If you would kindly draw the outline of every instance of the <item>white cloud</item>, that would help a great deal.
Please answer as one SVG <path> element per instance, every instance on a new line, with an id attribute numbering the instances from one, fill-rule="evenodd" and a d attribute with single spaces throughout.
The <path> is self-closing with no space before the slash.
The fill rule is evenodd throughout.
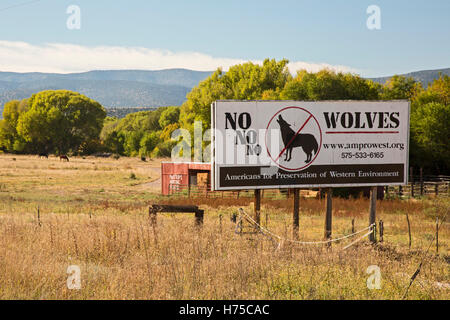
<path id="1" fill-rule="evenodd" d="M 206 54 L 194 52 L 173 52 L 165 50 L 136 47 L 103 46 L 89 47 L 70 44 L 52 43 L 41 45 L 34 45 L 24 42 L 0 41 L 0 71 L 23 72 L 50 72 L 61 73 L 82 72 L 92 70 L 115 70 L 126 69 L 157 70 L 173 68 L 182 68 L 201 71 L 212 71 L 221 66 L 225 72 L 230 66 L 245 62 L 249 60 L 214 57 Z M 294 75 L 298 69 L 305 69 L 309 71 L 316 71 L 326 68 L 338 71 L 353 72 L 358 70 L 345 66 L 336 66 L 324 63 L 313 63 L 297 61 L 289 63 L 289 69 Z M 250 60 L 256 63 L 263 63 L 258 60 Z"/>
<path id="2" fill-rule="evenodd" d="M 310 72 L 317 72 L 323 69 L 328 69 L 333 70 L 339 72 L 343 72 L 360 73 L 357 69 L 346 66 L 338 65 L 333 65 L 325 63 L 313 63 L 298 61 L 296 62 L 290 62 L 288 66 L 289 69 L 291 73 L 295 75 L 298 70 L 305 69 Z"/>

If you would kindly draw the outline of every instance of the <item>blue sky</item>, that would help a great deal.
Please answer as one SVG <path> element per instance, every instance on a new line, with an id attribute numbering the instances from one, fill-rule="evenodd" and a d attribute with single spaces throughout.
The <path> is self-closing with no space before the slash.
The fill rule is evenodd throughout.
<path id="1" fill-rule="evenodd" d="M 259 62 L 267 57 L 279 59 L 286 58 L 292 62 L 291 71 L 303 66 L 312 70 L 325 66 L 340 70 L 356 72 L 364 76 L 380 76 L 426 69 L 450 68 L 450 0 L 421 1 L 417 0 L 366 1 L 360 0 L 285 1 L 245 0 L 212 1 L 198 0 L 183 1 L 99 0 L 28 0 L 0 0 L 0 71 L 47 71 L 62 72 L 85 71 L 92 69 L 159 69 L 171 67 L 183 67 L 199 70 L 212 70 L 219 66 L 226 68 L 230 65 L 248 60 Z M 370 30 L 365 26 L 368 15 L 365 11 L 369 5 L 378 5 L 381 10 L 381 30 Z M 69 5 L 78 5 L 81 11 L 81 30 L 69 30 L 65 24 L 69 16 L 65 11 Z"/>

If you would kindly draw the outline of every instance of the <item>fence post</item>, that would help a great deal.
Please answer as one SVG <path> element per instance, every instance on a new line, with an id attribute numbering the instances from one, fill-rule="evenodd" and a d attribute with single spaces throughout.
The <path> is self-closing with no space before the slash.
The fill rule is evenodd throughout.
<path id="1" fill-rule="evenodd" d="M 436 241 L 436 254 L 440 253 L 439 252 L 439 237 L 438 233 L 439 229 L 439 217 L 437 217 L 436 220 L 436 237 L 435 235 Z"/>
<path id="2" fill-rule="evenodd" d="M 261 196 L 261 190 L 259 189 L 255 189 L 254 193 L 255 199 L 254 210 L 255 220 L 258 225 L 260 225 L 260 214 Z"/>
<path id="3" fill-rule="evenodd" d="M 332 188 L 328 188 L 326 193 L 327 195 L 327 202 L 326 211 L 325 228 L 324 237 L 325 235 L 325 240 L 329 240 L 331 239 L 332 231 Z M 328 243 L 327 246 L 330 247 L 332 243 Z"/>
<path id="4" fill-rule="evenodd" d="M 149 216 L 151 224 L 153 228 L 156 227 L 157 221 L 157 214 L 156 210 L 155 210 L 151 207 L 149 207 Z"/>
<path id="5" fill-rule="evenodd" d="M 37 215 L 38 225 L 41 226 L 40 215 L 40 208 L 38 204 L 37 209 Z"/>
<path id="6" fill-rule="evenodd" d="M 195 211 L 195 216 L 196 224 L 197 226 L 201 226 L 203 224 L 204 210 L 199 209 Z"/>
<path id="7" fill-rule="evenodd" d="M 403 197 L 402 196 L 402 192 L 403 194 L 402 190 L 402 186 L 400 184 L 398 194 L 399 198 Z"/>
<path id="8" fill-rule="evenodd" d="M 409 242 L 409 249 L 411 249 L 412 241 L 411 233 L 410 222 L 408 213 L 406 213 L 406 216 L 408 228 Z"/>
<path id="9" fill-rule="evenodd" d="M 370 208 L 369 221 L 369 225 L 373 227 L 373 231 L 369 236 L 369 238 L 372 243 L 376 243 L 376 235 L 375 231 L 374 224 L 376 224 L 376 210 L 377 190 L 378 189 L 375 185 L 374 187 L 371 187 L 370 196 Z"/>
<path id="10" fill-rule="evenodd" d="M 293 219 L 293 239 L 298 239 L 299 227 L 299 211 L 300 199 L 299 195 L 300 191 L 298 188 L 295 188 L 294 191 L 294 200 Z"/>
<path id="11" fill-rule="evenodd" d="M 380 220 L 379 222 L 379 226 L 380 240 L 378 241 L 383 242 L 384 232 L 384 225 L 383 220 Z"/>
<path id="12" fill-rule="evenodd" d="M 420 167 L 420 193 L 422 197 L 424 193 L 424 189 L 423 174 L 423 169 L 424 168 Z"/>
<path id="13" fill-rule="evenodd" d="M 352 226 L 351 232 L 352 234 L 355 233 L 355 219 L 353 218 L 351 222 Z"/>
<path id="14" fill-rule="evenodd" d="M 439 184 L 437 181 L 435 184 L 435 196 L 438 197 L 439 191 Z"/>

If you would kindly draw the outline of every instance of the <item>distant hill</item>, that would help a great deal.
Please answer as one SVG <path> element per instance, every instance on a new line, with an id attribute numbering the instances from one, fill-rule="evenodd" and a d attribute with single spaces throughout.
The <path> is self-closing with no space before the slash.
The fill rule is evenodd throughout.
<path id="1" fill-rule="evenodd" d="M 131 70 L 116 70 L 94 71 L 79 73 L 64 74 L 48 73 L 26 73 L 0 72 L 0 119 L 4 104 L 9 100 L 28 98 L 34 93 L 44 90 L 50 90 L 65 89 L 79 92 L 99 102 L 107 108 L 126 108 L 135 107 L 152 108 L 173 105 L 180 105 L 185 101 L 187 93 L 201 81 L 208 77 L 213 72 L 204 72 L 181 69 L 169 69 L 157 71 Z M 421 82 L 426 86 L 432 81 L 439 77 L 439 73 L 450 75 L 450 68 L 445 69 L 419 71 L 406 74 Z M 384 83 L 391 77 L 372 78 L 375 82 Z M 117 114 L 124 115 L 125 111 Z"/>
<path id="2" fill-rule="evenodd" d="M 424 87 L 427 87 L 429 83 L 433 82 L 434 80 L 439 78 L 439 73 L 450 76 L 450 68 L 446 68 L 444 69 L 430 70 L 426 70 L 408 73 L 406 74 L 402 74 L 402 76 L 414 78 L 416 81 L 421 82 Z M 379 83 L 383 84 L 391 78 L 391 76 L 388 77 L 370 78 L 372 80 Z"/>
<path id="3" fill-rule="evenodd" d="M 182 69 L 167 69 L 156 71 L 134 70 L 108 70 L 92 71 L 81 73 L 58 74 L 54 73 L 26 73 L 0 72 L 0 81 L 17 82 L 42 81 L 40 82 L 66 80 L 99 80 L 116 81 L 116 80 L 141 82 L 159 85 L 173 85 L 191 88 L 209 76 L 213 72 L 205 72 Z"/>
<path id="4" fill-rule="evenodd" d="M 83 73 L 60 74 L 48 73 L 26 73 L 0 72 L 0 116 L 7 101 L 26 98 L 37 92 L 44 90 L 50 90 L 65 89 L 79 92 L 99 102 L 106 107 L 155 107 L 173 105 L 180 105 L 185 101 L 187 93 L 197 84 L 209 76 L 212 72 L 204 72 L 181 69 L 169 69 L 159 71 L 125 70 L 92 71 Z"/>

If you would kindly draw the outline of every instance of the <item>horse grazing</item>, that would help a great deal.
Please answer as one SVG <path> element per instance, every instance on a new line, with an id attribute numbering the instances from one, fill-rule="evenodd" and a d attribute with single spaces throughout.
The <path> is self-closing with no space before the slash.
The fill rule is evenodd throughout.
<path id="1" fill-rule="evenodd" d="M 69 159 L 67 155 L 60 155 L 59 157 L 61 162 L 61 160 L 67 160 L 65 161 L 69 162 Z"/>
<path id="2" fill-rule="evenodd" d="M 292 149 L 297 147 L 301 147 L 307 156 L 306 163 L 311 162 L 312 158 L 312 153 L 317 154 L 318 148 L 318 144 L 316 138 L 311 134 L 298 134 L 292 129 L 290 124 L 283 119 L 280 114 L 277 121 L 280 126 L 283 143 L 286 151 L 285 156 L 285 161 L 291 161 L 292 157 Z"/>
<path id="3" fill-rule="evenodd" d="M 40 158 L 44 157 L 48 159 L 48 155 L 49 157 L 48 153 L 39 153 L 38 157 Z"/>

